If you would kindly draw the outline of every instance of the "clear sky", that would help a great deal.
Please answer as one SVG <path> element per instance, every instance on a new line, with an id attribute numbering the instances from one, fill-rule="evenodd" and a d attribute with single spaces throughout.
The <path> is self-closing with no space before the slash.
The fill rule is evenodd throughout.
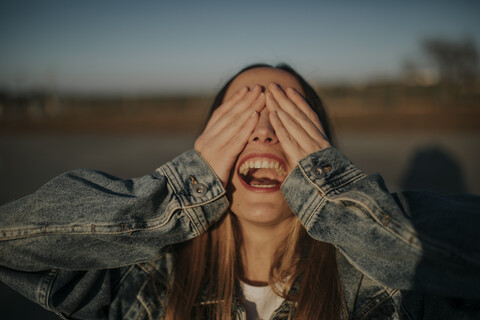
<path id="1" fill-rule="evenodd" d="M 377 77 L 394 77 L 400 73 L 403 60 L 420 58 L 420 41 L 426 37 L 439 36 L 454 40 L 470 37 L 480 46 L 480 1 L 459 0 L 455 1 L 368 1 L 207 1 L 136 1 L 10 0 L 0 0 L 0 87 L 16 90 L 35 88 L 73 92 L 148 93 L 215 91 L 228 77 L 247 64 L 261 61 L 271 63 L 288 62 L 309 80 L 322 81 L 360 81 Z"/>

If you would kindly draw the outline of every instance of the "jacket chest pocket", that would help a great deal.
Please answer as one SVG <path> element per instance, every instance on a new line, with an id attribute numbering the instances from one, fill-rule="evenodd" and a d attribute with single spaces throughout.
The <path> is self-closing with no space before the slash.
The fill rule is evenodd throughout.
<path id="1" fill-rule="evenodd" d="M 136 265 L 130 281 L 140 284 L 135 290 L 137 293 L 133 299 L 128 311 L 125 315 L 123 319 L 142 320 L 158 320 L 163 319 L 163 314 L 166 309 L 166 275 L 147 263 L 145 264 Z"/>
<path id="2" fill-rule="evenodd" d="M 142 286 L 125 317 L 125 319 L 134 320 L 158 320 L 163 319 L 162 315 L 166 305 L 165 298 L 161 296 L 164 295 L 164 292 L 159 293 L 158 287 L 157 289 L 155 282 L 147 278 L 144 282 Z"/>

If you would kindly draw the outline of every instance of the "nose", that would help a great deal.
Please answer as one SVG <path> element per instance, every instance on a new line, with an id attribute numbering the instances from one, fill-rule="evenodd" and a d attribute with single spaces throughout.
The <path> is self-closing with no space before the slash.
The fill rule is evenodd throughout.
<path id="1" fill-rule="evenodd" d="M 259 120 L 255 129 L 250 136 L 249 143 L 264 143 L 273 144 L 278 143 L 278 139 L 272 126 L 269 119 L 269 112 L 267 108 L 264 108 L 260 113 Z"/>

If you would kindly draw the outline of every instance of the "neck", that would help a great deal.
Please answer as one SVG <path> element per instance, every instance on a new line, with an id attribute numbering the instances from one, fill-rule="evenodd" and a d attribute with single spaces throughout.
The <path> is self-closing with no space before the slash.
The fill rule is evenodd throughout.
<path id="1" fill-rule="evenodd" d="M 243 268 L 243 278 L 246 282 L 258 284 L 263 284 L 268 283 L 270 270 L 272 265 L 275 252 L 285 239 L 293 225 L 295 217 L 291 217 L 273 225 L 266 225 L 254 223 L 245 220 L 239 219 L 238 220 L 242 236 L 242 248 L 241 253 Z"/>

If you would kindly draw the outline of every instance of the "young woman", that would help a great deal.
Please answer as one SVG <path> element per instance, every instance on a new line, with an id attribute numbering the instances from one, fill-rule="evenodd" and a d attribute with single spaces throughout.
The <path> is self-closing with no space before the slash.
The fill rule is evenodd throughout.
<path id="1" fill-rule="evenodd" d="M 154 174 L 134 179 L 122 180 L 104 173 L 88 170 L 76 170 L 57 177 L 34 193 L 0 208 L 0 278 L 14 289 L 65 319 L 433 319 L 474 318 L 479 316 L 480 283 L 479 224 L 480 198 L 472 195 L 441 196 L 431 193 L 389 194 L 378 174 L 367 176 L 331 145 L 328 124 L 321 101 L 310 86 L 289 66 L 254 65 L 243 70 L 229 81 L 216 97 L 208 123 L 192 149 L 157 169 Z"/>

